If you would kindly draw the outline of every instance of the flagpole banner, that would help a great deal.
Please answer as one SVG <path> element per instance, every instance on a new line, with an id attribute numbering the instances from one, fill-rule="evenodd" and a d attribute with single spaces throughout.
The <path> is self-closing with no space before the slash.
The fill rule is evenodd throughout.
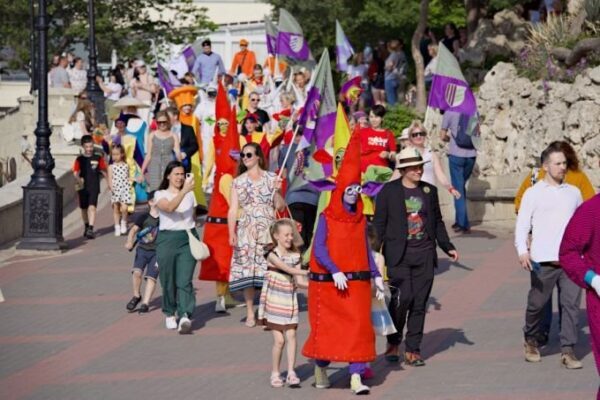
<path id="1" fill-rule="evenodd" d="M 477 111 L 475 97 L 460 69 L 458 62 L 452 53 L 440 42 L 438 49 L 438 57 L 428 101 L 428 107 L 438 108 L 442 110 L 455 111 L 463 114 L 472 115 Z"/>
<path id="2" fill-rule="evenodd" d="M 266 15 L 264 19 L 265 23 L 266 37 L 266 42 L 268 54 L 274 55 L 277 54 L 277 45 L 278 29 L 275 25 Z"/>
<path id="3" fill-rule="evenodd" d="M 338 71 L 345 72 L 348 70 L 348 59 L 354 55 L 354 51 L 342 28 L 340 23 L 336 20 L 336 62 Z"/>
<path id="4" fill-rule="evenodd" d="M 311 53 L 307 42 L 304 36 L 302 29 L 299 24 L 289 12 L 282 8 L 280 10 L 276 50 L 277 54 L 301 61 L 308 61 L 311 57 Z"/>
<path id="5" fill-rule="evenodd" d="M 181 86 L 181 83 L 174 77 L 172 73 L 165 68 L 162 64 L 158 63 L 157 68 L 157 73 L 159 82 L 161 86 L 166 92 L 167 96 L 174 88 Z"/>
<path id="6" fill-rule="evenodd" d="M 197 57 L 195 52 L 192 46 L 190 45 L 185 48 L 182 52 L 182 54 L 185 59 L 186 63 L 188 67 L 188 71 L 191 71 Z"/>

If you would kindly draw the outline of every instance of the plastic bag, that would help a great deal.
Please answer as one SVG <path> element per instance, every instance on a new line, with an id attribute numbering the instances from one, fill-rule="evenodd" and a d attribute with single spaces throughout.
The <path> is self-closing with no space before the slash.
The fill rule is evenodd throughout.
<path id="1" fill-rule="evenodd" d="M 374 330 L 376 334 L 382 336 L 386 336 L 392 334 L 397 333 L 397 329 L 395 327 L 385 303 L 385 301 L 373 297 L 372 302 L 371 317 Z"/>

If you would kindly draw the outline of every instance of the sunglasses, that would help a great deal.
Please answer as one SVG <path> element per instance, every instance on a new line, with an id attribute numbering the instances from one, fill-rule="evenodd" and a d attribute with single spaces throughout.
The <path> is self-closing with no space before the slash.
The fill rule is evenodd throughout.
<path id="1" fill-rule="evenodd" d="M 249 152 L 245 153 L 241 153 L 240 156 L 243 160 L 243 158 L 247 158 L 250 159 L 251 158 L 256 154 Z"/>
<path id="2" fill-rule="evenodd" d="M 260 100 L 256 98 L 254 98 L 249 100 L 252 102 L 257 102 Z"/>
<path id="3" fill-rule="evenodd" d="M 169 122 L 165 120 L 158 120 L 157 123 L 160 124 L 166 124 Z"/>
<path id="4" fill-rule="evenodd" d="M 362 194 L 362 187 L 360 186 L 348 186 L 344 191 L 345 194 L 348 195 Z"/>
<path id="5" fill-rule="evenodd" d="M 418 132 L 413 132 L 411 133 L 411 137 L 414 138 L 419 137 L 417 136 L 426 137 L 427 135 L 427 133 L 422 131 L 416 131 Z"/>

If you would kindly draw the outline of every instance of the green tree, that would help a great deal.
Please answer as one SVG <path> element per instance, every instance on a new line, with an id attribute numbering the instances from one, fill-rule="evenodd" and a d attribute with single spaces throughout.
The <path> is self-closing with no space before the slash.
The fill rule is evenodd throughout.
<path id="1" fill-rule="evenodd" d="M 216 29 L 216 25 L 210 21 L 206 15 L 206 8 L 201 8 L 191 0 L 179 0 L 175 2 L 171 0 L 95 0 L 96 36 L 98 53 L 101 60 L 108 60 L 112 48 L 116 49 L 120 56 L 148 56 L 152 51 L 149 40 L 154 38 L 158 44 L 169 43 L 179 44 L 193 41 L 201 34 Z M 48 1 L 48 12 L 50 16 L 49 39 L 49 49 L 52 54 L 71 50 L 76 43 L 87 44 L 88 34 L 88 24 L 87 1 L 83 0 Z M 29 28 L 30 24 L 29 1 L 23 0 L 0 0 L 0 47 L 13 49 L 14 53 L 13 63 L 23 67 L 29 63 Z"/>

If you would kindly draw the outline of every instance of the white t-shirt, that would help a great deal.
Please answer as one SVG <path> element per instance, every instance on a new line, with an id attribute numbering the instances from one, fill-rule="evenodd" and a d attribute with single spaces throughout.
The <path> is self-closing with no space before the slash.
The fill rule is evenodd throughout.
<path id="1" fill-rule="evenodd" d="M 118 83 L 114 82 L 109 82 L 106 86 L 110 91 L 109 95 L 105 93 L 105 97 L 110 100 L 118 101 L 120 99 L 122 91 L 122 87 L 123 86 Z"/>
<path id="2" fill-rule="evenodd" d="M 193 213 L 197 203 L 193 192 L 188 192 L 184 197 L 175 211 L 170 213 L 159 209 L 159 231 L 168 230 L 184 230 L 196 228 Z M 166 190 L 160 190 L 155 192 L 154 198 L 156 202 L 160 201 L 162 199 L 166 199 L 170 201 L 177 195 Z"/>

